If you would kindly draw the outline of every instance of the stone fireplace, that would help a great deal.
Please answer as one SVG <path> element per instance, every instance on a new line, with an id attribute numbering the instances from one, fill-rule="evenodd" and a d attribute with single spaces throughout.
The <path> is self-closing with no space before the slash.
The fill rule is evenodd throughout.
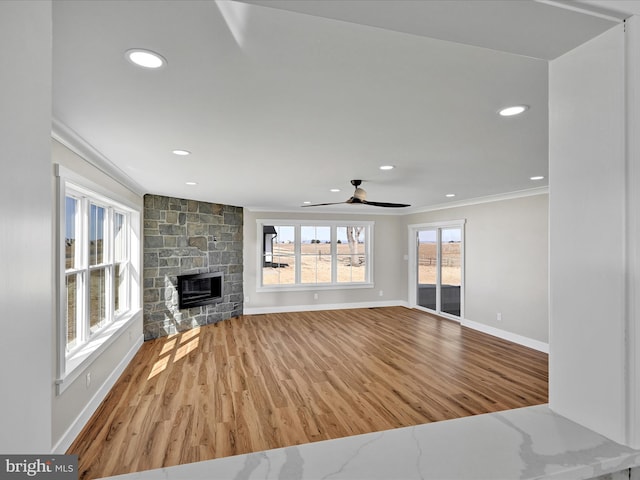
<path id="1" fill-rule="evenodd" d="M 243 209 L 239 207 L 153 195 L 144 196 L 144 335 L 147 340 L 179 332 L 241 315 L 243 310 L 242 265 Z M 178 277 L 202 274 L 217 274 L 200 278 L 217 278 L 220 283 L 221 296 L 205 304 L 179 308 Z M 201 287 L 206 283 L 196 283 L 192 284 Z M 210 284 L 215 288 L 216 279 Z"/>

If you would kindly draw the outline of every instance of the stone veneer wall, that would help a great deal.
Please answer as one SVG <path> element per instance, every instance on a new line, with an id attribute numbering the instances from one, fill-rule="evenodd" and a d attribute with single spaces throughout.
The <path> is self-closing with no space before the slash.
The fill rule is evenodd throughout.
<path id="1" fill-rule="evenodd" d="M 146 340 L 164 336 L 241 315 L 243 310 L 243 268 L 242 264 L 243 212 L 241 207 L 230 206 L 154 195 L 144 195 L 144 336 Z M 215 304 L 178 310 L 177 276 L 184 274 L 218 272 L 224 272 L 223 300 Z"/>

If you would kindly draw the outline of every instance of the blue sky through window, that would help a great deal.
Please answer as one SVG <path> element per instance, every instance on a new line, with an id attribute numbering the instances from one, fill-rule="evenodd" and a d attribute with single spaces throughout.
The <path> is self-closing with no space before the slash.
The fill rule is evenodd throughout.
<path id="1" fill-rule="evenodd" d="M 442 240 L 444 243 L 453 242 L 460 242 L 461 240 L 462 230 L 458 228 L 446 228 L 442 230 Z M 437 236 L 435 228 L 434 230 L 422 230 L 418 232 L 419 239 L 420 243 L 436 243 Z"/>
<path id="2" fill-rule="evenodd" d="M 322 243 L 330 242 L 331 238 L 331 227 L 327 226 L 301 226 L 301 243 L 309 243 L 313 240 L 318 240 Z M 275 226 L 278 233 L 275 241 L 279 243 L 294 243 L 294 233 L 295 229 L 292 227 L 287 227 Z M 337 239 L 342 243 L 347 243 L 346 227 L 337 227 Z M 363 234 L 361 233 L 361 239 Z"/>
<path id="3" fill-rule="evenodd" d="M 97 206 L 98 205 L 91 204 L 90 211 L 90 240 L 95 240 L 97 239 L 102 240 L 104 237 L 104 222 L 105 208 Z"/>
<path id="4" fill-rule="evenodd" d="M 75 218 L 77 211 L 77 200 L 72 197 L 67 196 L 65 200 L 65 213 L 66 239 L 71 239 L 75 240 Z"/>

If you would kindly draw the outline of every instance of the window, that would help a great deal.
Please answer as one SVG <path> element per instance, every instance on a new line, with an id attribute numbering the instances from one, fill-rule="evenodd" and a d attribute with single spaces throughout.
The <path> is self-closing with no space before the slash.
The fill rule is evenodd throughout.
<path id="1" fill-rule="evenodd" d="M 327 226 L 301 226 L 300 256 L 301 270 L 301 283 L 305 284 L 332 283 L 332 259 L 331 227 Z"/>
<path id="2" fill-rule="evenodd" d="M 346 226 L 344 227 L 337 227 L 337 280 L 339 283 L 346 282 L 363 282 L 367 279 L 366 272 L 366 266 L 368 262 L 365 255 L 366 247 L 364 226 Z"/>
<path id="3" fill-rule="evenodd" d="M 116 203 L 85 190 L 67 184 L 65 189 L 64 210 L 61 214 L 65 236 L 65 286 L 66 308 L 64 314 L 66 329 L 66 353 L 70 354 L 86 343 L 129 310 L 129 292 L 131 287 L 128 274 L 130 269 L 129 248 L 130 213 Z"/>
<path id="4" fill-rule="evenodd" d="M 57 331 L 56 394 L 61 394 L 80 377 L 89 365 L 126 332 L 135 333 L 129 328 L 136 322 L 142 320 L 140 275 L 142 264 L 140 238 L 142 199 L 138 202 L 128 195 L 124 196 L 111 192 L 102 185 L 87 179 L 61 165 L 55 164 L 57 227 L 56 241 L 57 247 L 56 278 L 55 287 Z M 105 183 L 112 180 L 105 178 Z"/>
<path id="5" fill-rule="evenodd" d="M 304 223 L 299 221 L 265 220 L 258 220 L 260 271 L 259 288 L 265 289 L 278 288 L 333 287 L 354 287 L 371 286 L 372 268 L 370 251 L 373 228 L 373 222 L 351 222 L 347 223 L 325 222 Z"/>

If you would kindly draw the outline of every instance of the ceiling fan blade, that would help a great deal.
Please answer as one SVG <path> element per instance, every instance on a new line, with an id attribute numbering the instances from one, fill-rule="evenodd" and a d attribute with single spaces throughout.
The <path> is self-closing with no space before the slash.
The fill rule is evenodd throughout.
<path id="1" fill-rule="evenodd" d="M 306 207 L 325 206 L 343 204 L 349 203 L 348 201 L 346 202 L 340 202 L 326 203 L 312 204 L 302 205 L 302 207 Z"/>
<path id="2" fill-rule="evenodd" d="M 382 207 L 393 208 L 399 208 L 412 206 L 409 204 L 403 204 L 384 202 L 379 202 L 364 200 L 362 200 L 361 203 L 369 205 Z"/>

